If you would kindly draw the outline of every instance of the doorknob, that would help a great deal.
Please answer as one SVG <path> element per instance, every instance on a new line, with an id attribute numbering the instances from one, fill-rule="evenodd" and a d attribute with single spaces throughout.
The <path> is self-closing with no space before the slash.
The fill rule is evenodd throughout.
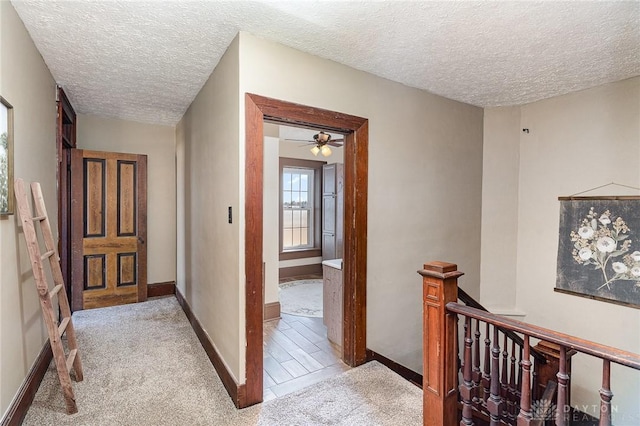
<path id="1" fill-rule="evenodd" d="M 138 242 L 142 244 L 146 243 L 145 242 L 145 241 L 142 237 L 138 237 Z"/>

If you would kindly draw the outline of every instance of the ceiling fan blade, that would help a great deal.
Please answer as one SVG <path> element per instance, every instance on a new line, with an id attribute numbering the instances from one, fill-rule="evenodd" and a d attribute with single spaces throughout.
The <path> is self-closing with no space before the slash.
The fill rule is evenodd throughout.
<path id="1" fill-rule="evenodd" d="M 305 139 L 306 140 L 296 139 L 284 139 L 287 141 L 299 142 L 316 143 L 316 142 Z"/>
<path id="2" fill-rule="evenodd" d="M 344 140 L 342 139 L 338 139 L 334 140 L 330 140 L 327 144 L 335 147 L 342 147 L 344 143 Z"/>

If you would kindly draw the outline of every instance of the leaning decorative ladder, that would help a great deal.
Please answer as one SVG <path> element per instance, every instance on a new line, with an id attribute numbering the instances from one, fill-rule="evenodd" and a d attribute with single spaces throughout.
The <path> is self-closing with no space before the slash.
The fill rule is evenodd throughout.
<path id="1" fill-rule="evenodd" d="M 33 196 L 36 215 L 32 213 L 22 179 L 16 179 L 14 189 L 25 239 L 31 262 L 42 311 L 48 332 L 51 347 L 63 393 L 65 398 L 67 413 L 72 414 L 78 411 L 69 372 L 74 368 L 76 381 L 83 381 L 83 376 L 81 359 L 79 353 L 69 305 L 60 266 L 58 253 L 54 241 L 41 190 L 40 184 L 36 182 L 31 184 L 31 191 Z M 44 259 L 48 258 L 54 283 L 54 288 L 50 290 L 43 266 Z M 34 223 L 39 222 L 45 250 L 42 255 Z M 57 321 L 52 302 L 57 295 L 61 314 L 60 322 Z M 66 333 L 69 353 L 66 357 L 61 337 Z"/>

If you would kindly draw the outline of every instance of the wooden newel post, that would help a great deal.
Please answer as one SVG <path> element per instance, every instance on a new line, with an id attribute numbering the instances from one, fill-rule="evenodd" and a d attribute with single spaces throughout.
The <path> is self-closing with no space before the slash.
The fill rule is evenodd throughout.
<path id="1" fill-rule="evenodd" d="M 433 426 L 454 426 L 457 422 L 457 386 L 458 360 L 456 336 L 457 323 L 455 314 L 447 314 L 445 306 L 450 302 L 457 302 L 457 278 L 464 274 L 457 270 L 457 265 L 438 261 L 434 261 L 425 264 L 424 269 L 418 272 L 423 278 L 423 411 L 424 425 Z"/>

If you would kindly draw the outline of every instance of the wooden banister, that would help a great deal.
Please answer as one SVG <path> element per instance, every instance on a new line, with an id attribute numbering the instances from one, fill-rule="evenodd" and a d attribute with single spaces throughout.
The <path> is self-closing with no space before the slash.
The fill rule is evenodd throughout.
<path id="1" fill-rule="evenodd" d="M 573 349 L 579 352 L 635 369 L 640 370 L 640 355 L 609 346 L 578 338 L 573 336 L 534 325 L 488 313 L 477 309 L 461 305 L 457 303 L 449 303 L 445 306 L 448 312 L 464 315 L 500 327 L 509 329 L 535 338 L 552 342 L 557 344 L 561 347 Z"/>
<path id="2" fill-rule="evenodd" d="M 490 312 L 486 308 L 467 293 L 463 289 L 459 287 L 458 290 L 458 299 L 464 302 L 465 305 L 487 312 Z M 513 341 L 521 348 L 523 347 L 524 343 L 522 338 L 512 331 L 507 329 L 500 329 L 509 339 Z M 533 347 L 531 347 L 531 355 L 537 360 L 539 364 L 547 364 L 547 358 L 541 353 Z"/>
<path id="3" fill-rule="evenodd" d="M 446 303 L 457 301 L 457 279 L 463 274 L 457 270 L 457 265 L 443 262 L 431 262 L 424 265 L 424 269 L 418 272 L 423 278 L 423 411 L 424 425 L 431 425 L 454 426 L 457 421 L 457 411 L 458 393 L 457 388 L 458 360 L 457 343 L 455 338 L 457 329 L 456 316 L 446 312 Z"/>
<path id="4" fill-rule="evenodd" d="M 640 370 L 640 355 L 490 313 L 474 301 L 478 308 L 457 303 L 460 294 L 468 296 L 457 287 L 457 280 L 462 274 L 455 264 L 443 262 L 429 262 L 418 272 L 423 278 L 423 410 L 424 426 L 452 426 L 458 424 L 464 426 L 475 424 L 477 418 L 496 426 L 505 424 L 538 426 L 550 419 L 553 395 L 557 392 L 557 406 L 555 422 L 557 426 L 568 424 L 570 356 L 578 351 L 603 360 L 600 426 L 611 426 L 611 400 L 613 396 L 610 386 L 610 362 Z M 539 397 L 536 371 L 532 371 L 532 358 L 538 362 L 529 338 L 534 338 L 558 346 L 558 369 L 553 380 L 546 380 L 542 401 Z M 462 354 L 458 350 L 458 315 L 464 315 L 464 332 Z M 516 347 L 518 341 L 510 335 L 517 337 L 523 344 Z"/>

